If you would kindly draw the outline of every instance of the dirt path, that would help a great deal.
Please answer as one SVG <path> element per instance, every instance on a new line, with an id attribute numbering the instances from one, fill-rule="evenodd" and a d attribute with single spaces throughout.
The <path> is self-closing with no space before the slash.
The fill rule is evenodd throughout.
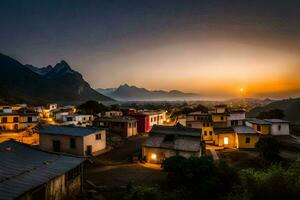
<path id="1" fill-rule="evenodd" d="M 214 150 L 216 149 L 210 149 L 211 154 L 213 158 L 215 161 L 220 159 L 219 158 L 219 157 L 216 151 Z"/>

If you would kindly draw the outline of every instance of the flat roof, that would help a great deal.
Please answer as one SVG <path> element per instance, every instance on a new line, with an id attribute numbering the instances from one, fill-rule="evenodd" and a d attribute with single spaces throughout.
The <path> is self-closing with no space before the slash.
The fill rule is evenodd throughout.
<path id="1" fill-rule="evenodd" d="M 51 135 L 60 135 L 75 136 L 79 136 L 81 137 L 89 135 L 105 129 L 102 129 L 94 127 L 77 127 L 63 126 L 49 125 L 47 126 L 41 126 L 43 127 L 39 128 L 39 132 L 40 134 Z"/>
<path id="2" fill-rule="evenodd" d="M 172 126 L 154 125 L 153 126 L 150 132 L 150 135 L 158 134 L 167 135 L 176 135 L 187 136 L 200 137 L 201 135 L 201 129 L 195 128 L 189 128 L 184 126 L 179 123 L 175 124 L 177 125 Z"/>
<path id="3" fill-rule="evenodd" d="M 0 144 L 0 200 L 8 200 L 15 199 L 20 196 L 26 192 L 39 186 L 46 183 L 52 179 L 63 174 L 76 167 L 84 161 L 84 159 L 78 157 L 68 156 L 45 152 L 31 147 L 25 144 L 13 141 L 7 141 Z"/>

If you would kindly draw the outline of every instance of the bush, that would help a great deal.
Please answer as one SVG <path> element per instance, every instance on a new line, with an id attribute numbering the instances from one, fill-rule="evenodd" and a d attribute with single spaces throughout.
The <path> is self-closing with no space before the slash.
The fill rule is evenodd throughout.
<path id="1" fill-rule="evenodd" d="M 267 137 L 261 137 L 257 143 L 256 142 L 256 147 L 259 152 L 261 157 L 268 163 L 272 163 L 277 162 L 280 160 L 279 153 L 279 145 L 278 141 L 274 138 L 270 136 L 265 136 Z"/>

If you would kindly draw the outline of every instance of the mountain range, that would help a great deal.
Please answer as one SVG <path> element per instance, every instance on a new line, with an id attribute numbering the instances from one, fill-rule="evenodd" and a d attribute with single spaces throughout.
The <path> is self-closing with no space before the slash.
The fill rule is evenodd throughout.
<path id="1" fill-rule="evenodd" d="M 39 68 L 31 65 L 24 65 L 14 59 L 0 53 L 0 101 L 4 102 L 17 103 L 25 102 L 26 103 L 46 103 L 50 102 L 65 103 L 70 103 L 74 104 L 83 102 L 88 100 L 103 101 L 110 101 L 113 99 L 100 94 L 90 87 L 90 86 L 83 78 L 81 74 L 72 69 L 66 61 L 62 61 L 54 66 L 48 66 L 43 68 Z"/>
<path id="2" fill-rule="evenodd" d="M 172 100 L 196 100 L 200 99 L 200 95 L 199 94 L 191 93 L 185 93 L 177 90 L 165 91 L 161 90 L 157 90 L 151 91 L 144 88 L 140 88 L 135 86 L 130 86 L 127 84 L 123 84 L 125 85 L 121 85 L 117 88 L 112 88 L 102 89 L 100 88 L 96 89 L 99 93 L 120 101 L 146 101 L 150 100 L 151 101 Z"/>
<path id="3" fill-rule="evenodd" d="M 275 101 L 264 106 L 261 106 L 254 108 L 247 113 L 247 117 L 256 117 L 262 112 L 266 112 L 271 110 L 278 109 L 282 110 L 284 114 L 284 118 L 283 119 L 287 120 L 293 123 L 300 123 L 300 98 L 295 98 L 293 99 L 287 99 Z"/>

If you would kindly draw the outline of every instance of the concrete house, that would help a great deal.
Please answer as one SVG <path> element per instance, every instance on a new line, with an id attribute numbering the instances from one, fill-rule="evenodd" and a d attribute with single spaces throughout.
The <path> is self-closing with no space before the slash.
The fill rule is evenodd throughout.
<path id="1" fill-rule="evenodd" d="M 35 126 L 38 122 L 38 114 L 35 112 L 26 108 L 21 108 L 15 109 L 9 106 L 7 107 L 3 107 L 3 108 L 0 112 L 0 130 L 5 131 L 20 131 Z"/>
<path id="2" fill-rule="evenodd" d="M 168 126 L 154 125 L 151 130 L 148 138 L 142 145 L 142 155 L 146 162 L 155 163 L 161 163 L 163 160 L 172 156 L 179 155 L 187 158 L 192 156 L 199 157 L 203 155 L 205 146 L 201 138 L 201 129 L 189 128 L 185 127 L 178 123 L 174 126 Z"/>
<path id="3" fill-rule="evenodd" d="M 193 113 L 189 113 L 186 118 L 187 119 L 186 124 L 187 127 L 194 128 L 200 128 L 202 131 L 202 136 L 204 141 L 210 141 L 212 140 L 213 128 L 213 123 L 211 115 L 207 113 L 199 112 L 191 112 Z"/>
<path id="4" fill-rule="evenodd" d="M 62 116 L 62 121 L 64 125 L 72 125 L 84 127 L 88 126 L 92 126 L 94 117 L 92 116 L 94 115 L 89 115 L 73 114 L 69 114 L 71 115 L 66 115 Z"/>
<path id="5" fill-rule="evenodd" d="M 136 119 L 132 117 L 119 116 L 117 117 L 102 117 L 98 118 L 94 121 L 94 125 L 101 128 L 105 128 L 108 132 L 115 133 L 120 135 L 123 137 L 129 137 L 134 136 L 138 134 L 137 129 L 137 121 Z"/>
<path id="6" fill-rule="evenodd" d="M 237 110 L 231 110 L 230 109 L 229 114 L 227 118 L 227 124 L 228 128 L 230 126 L 240 126 L 245 125 L 245 118 L 246 120 L 245 114 L 246 114 L 245 110 L 241 109 Z"/>
<path id="7" fill-rule="evenodd" d="M 123 115 L 122 111 L 106 111 L 104 116 L 106 117 L 110 117 L 123 116 Z"/>
<path id="8" fill-rule="evenodd" d="M 89 156 L 96 155 L 102 152 L 106 147 L 106 133 L 104 129 L 94 128 L 75 127 L 59 126 L 50 125 L 46 126 L 40 128 L 38 132 L 39 132 L 39 140 L 40 148 L 43 150 L 57 152 L 62 152 L 75 155 L 85 156 Z"/>
<path id="9" fill-rule="evenodd" d="M 13 141 L 7 141 L 0 144 L 0 200 L 10 200 L 14 199 L 23 200 L 41 200 L 45 199 L 50 200 L 76 199 L 76 197 L 81 191 L 83 179 L 82 174 L 82 164 L 85 159 L 81 158 L 61 155 L 41 151 L 24 144 Z"/>
<path id="10" fill-rule="evenodd" d="M 253 128 L 256 131 L 261 134 L 266 135 L 270 134 L 271 129 L 270 131 L 271 122 L 268 122 L 262 119 L 250 118 L 252 119 L 247 119 L 246 121 L 246 125 Z"/>

